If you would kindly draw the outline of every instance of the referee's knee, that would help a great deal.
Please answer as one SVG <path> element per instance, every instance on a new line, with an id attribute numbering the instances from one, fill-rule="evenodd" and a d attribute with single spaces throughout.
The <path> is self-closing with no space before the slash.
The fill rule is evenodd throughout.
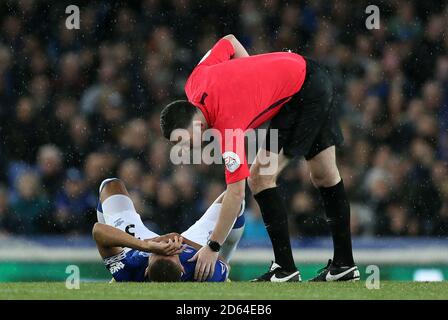
<path id="1" fill-rule="evenodd" d="M 275 175 L 263 175 L 258 172 L 260 171 L 252 171 L 251 169 L 251 174 L 249 178 L 248 179 L 248 184 L 251 191 L 254 195 L 266 189 L 275 187 L 276 185 L 277 176 Z"/>
<path id="2" fill-rule="evenodd" d="M 318 188 L 324 187 L 325 188 L 331 187 L 337 184 L 341 179 L 341 178 L 338 171 L 334 172 L 330 172 L 322 174 L 321 173 L 315 174 L 317 173 L 311 173 L 310 176 L 312 182 L 315 187 Z"/>

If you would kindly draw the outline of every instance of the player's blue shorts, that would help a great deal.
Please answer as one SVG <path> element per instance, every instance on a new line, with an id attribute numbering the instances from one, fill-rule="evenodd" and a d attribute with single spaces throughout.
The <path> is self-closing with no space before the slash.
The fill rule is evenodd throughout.
<path id="1" fill-rule="evenodd" d="M 148 265 L 149 253 L 136 250 L 123 250 L 122 252 L 112 257 L 104 259 L 104 262 L 107 268 L 117 282 L 142 282 L 146 281 L 145 272 Z M 196 261 L 192 262 L 187 261 L 196 254 L 197 250 L 189 246 L 179 255 L 180 261 L 184 268 L 185 272 L 181 277 L 182 282 L 194 281 L 194 272 L 196 265 Z M 223 261 L 218 260 L 215 265 L 214 274 L 206 282 L 225 282 L 228 276 L 228 267 Z"/>

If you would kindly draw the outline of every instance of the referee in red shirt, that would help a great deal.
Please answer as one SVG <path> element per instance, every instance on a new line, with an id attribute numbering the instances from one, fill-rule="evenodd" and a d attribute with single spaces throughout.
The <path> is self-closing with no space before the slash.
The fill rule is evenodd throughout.
<path id="1" fill-rule="evenodd" d="M 234 35 L 228 35 L 218 41 L 196 66 L 186 83 L 185 90 L 188 100 L 175 101 L 165 107 L 161 114 L 161 128 L 164 136 L 169 140 L 175 129 L 187 129 L 193 136 L 193 122 L 199 123 L 202 131 L 212 127 L 221 133 L 221 152 L 225 162 L 227 190 L 223 202 L 219 220 L 208 242 L 192 259 L 197 259 L 195 278 L 205 280 L 211 274 L 220 249 L 230 231 L 239 211 L 239 206 L 245 195 L 245 182 L 247 177 L 249 186 L 260 208 L 266 228 L 272 243 L 275 259 L 269 271 L 255 280 L 276 282 L 301 281 L 300 274 L 294 263 L 288 231 L 287 209 L 279 193 L 276 181 L 278 176 L 292 158 L 304 156 L 310 169 L 312 182 L 319 189 L 326 212 L 327 221 L 332 234 L 334 249 L 333 260 L 312 280 L 317 281 L 346 281 L 359 279 L 359 272 L 353 260 L 350 227 L 350 207 L 336 163 L 335 147 L 343 142 L 342 134 L 335 115 L 334 98 L 334 87 L 328 71 L 312 60 L 291 52 L 277 52 L 250 56 Z M 269 129 L 278 129 L 278 141 L 271 141 L 269 131 L 264 145 L 249 170 L 244 149 L 244 131 L 258 127 L 270 120 Z M 273 172 L 265 170 L 273 160 L 277 165 Z M 229 130 L 236 132 L 232 137 L 225 133 Z"/>

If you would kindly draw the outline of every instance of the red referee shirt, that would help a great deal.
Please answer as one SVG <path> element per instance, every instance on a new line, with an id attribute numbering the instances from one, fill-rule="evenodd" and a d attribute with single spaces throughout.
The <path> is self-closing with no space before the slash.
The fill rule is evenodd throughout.
<path id="1" fill-rule="evenodd" d="M 221 135 L 221 152 L 223 156 L 226 168 L 226 179 L 227 185 L 249 177 L 249 173 L 244 146 L 244 131 L 250 128 L 256 128 L 277 114 L 281 108 L 293 95 L 299 91 L 304 81 L 306 72 L 306 63 L 303 57 L 295 53 L 283 52 L 256 55 L 244 58 L 231 59 L 234 54 L 234 48 L 230 41 L 222 38 L 204 57 L 193 71 L 186 83 L 185 90 L 189 102 L 200 108 L 209 126 L 220 131 Z"/>

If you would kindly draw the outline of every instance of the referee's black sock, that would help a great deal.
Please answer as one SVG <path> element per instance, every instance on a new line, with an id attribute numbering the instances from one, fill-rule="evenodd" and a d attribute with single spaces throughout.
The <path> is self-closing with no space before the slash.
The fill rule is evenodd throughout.
<path id="1" fill-rule="evenodd" d="M 333 264 L 337 266 L 350 266 L 354 265 L 352 249 L 350 225 L 350 208 L 349 203 L 342 180 L 337 184 L 329 188 L 323 187 L 319 188 L 324 204 L 327 219 L 327 223 L 331 231 L 333 240 L 334 249 Z"/>
<path id="2" fill-rule="evenodd" d="M 270 238 L 274 250 L 275 262 L 281 266 L 286 271 L 295 271 L 297 270 L 294 263 L 290 242 L 286 207 L 282 198 L 281 198 L 277 187 L 273 187 L 262 191 L 253 196 L 259 205 L 265 226 Z"/>

